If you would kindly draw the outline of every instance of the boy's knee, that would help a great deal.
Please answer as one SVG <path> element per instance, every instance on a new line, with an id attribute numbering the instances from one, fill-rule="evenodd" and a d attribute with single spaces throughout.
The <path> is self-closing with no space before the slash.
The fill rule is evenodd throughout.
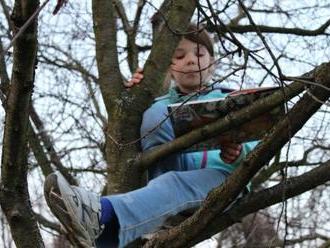
<path id="1" fill-rule="evenodd" d="M 178 173 L 180 172 L 174 171 L 170 171 L 168 172 L 164 174 L 163 173 L 164 179 L 165 180 L 171 180 L 178 179 Z"/>
<path id="2" fill-rule="evenodd" d="M 148 183 L 151 185 L 157 183 L 165 183 L 169 181 L 177 180 L 178 178 L 177 173 L 179 172 L 175 171 L 170 171 L 168 172 L 167 172 L 161 175 L 156 178 L 155 178 Z"/>

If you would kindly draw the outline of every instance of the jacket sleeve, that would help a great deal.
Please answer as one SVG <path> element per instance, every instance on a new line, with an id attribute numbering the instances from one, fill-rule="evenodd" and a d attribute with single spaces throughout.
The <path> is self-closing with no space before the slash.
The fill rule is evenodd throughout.
<path id="1" fill-rule="evenodd" d="M 150 108 L 146 110 L 144 114 L 140 132 L 142 138 L 141 142 L 142 150 L 145 151 L 152 149 L 159 145 L 164 144 L 171 141 L 175 139 L 174 131 L 170 119 L 166 117 L 168 116 L 167 106 L 161 102 L 157 102 L 150 107 Z M 149 170 L 149 179 L 153 178 L 168 171 L 175 170 L 177 171 L 182 170 L 187 170 L 188 166 L 192 165 L 194 162 L 193 158 L 187 154 L 183 153 L 177 153 L 166 157 L 157 162 L 156 164 L 151 166 Z"/>
<path id="2" fill-rule="evenodd" d="M 151 149 L 154 147 L 168 142 L 174 140 L 175 136 L 170 120 L 167 116 L 168 114 L 166 105 L 157 102 L 144 112 L 143 117 L 140 133 L 142 138 L 141 143 L 143 151 Z"/>

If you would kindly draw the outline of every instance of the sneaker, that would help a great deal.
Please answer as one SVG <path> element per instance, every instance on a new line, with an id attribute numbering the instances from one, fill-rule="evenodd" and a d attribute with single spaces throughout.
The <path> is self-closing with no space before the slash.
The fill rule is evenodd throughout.
<path id="1" fill-rule="evenodd" d="M 79 187 L 69 185 L 69 184 L 59 171 L 51 174 L 46 178 L 44 186 L 44 192 L 47 203 L 52 212 L 59 220 L 63 226 L 69 240 L 75 247 L 80 247 L 89 248 L 95 246 L 95 240 L 102 232 L 103 228 L 100 224 L 101 210 L 100 197 Z"/>

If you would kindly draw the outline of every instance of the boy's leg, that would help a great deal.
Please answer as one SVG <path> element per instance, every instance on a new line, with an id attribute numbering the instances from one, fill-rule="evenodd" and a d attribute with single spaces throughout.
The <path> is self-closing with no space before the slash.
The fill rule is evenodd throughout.
<path id="1" fill-rule="evenodd" d="M 165 173 L 172 171 L 184 171 L 193 170 L 197 168 L 193 166 L 196 163 L 191 155 L 187 153 L 184 153 L 180 154 L 174 154 L 160 160 L 151 167 L 148 170 L 148 179 L 149 181 Z"/>
<path id="2" fill-rule="evenodd" d="M 109 247 L 110 242 L 113 242 L 113 234 L 118 230 L 119 247 L 123 247 L 132 241 L 144 234 L 156 231 L 164 222 L 167 218 L 187 209 L 200 206 L 209 191 L 223 182 L 228 175 L 225 171 L 213 169 L 196 170 L 179 172 L 169 172 L 164 174 L 149 182 L 147 186 L 140 189 L 123 194 L 110 196 L 106 197 L 110 202 L 115 212 L 119 225 L 119 227 L 112 229 L 111 224 L 106 227 L 105 231 L 109 231 L 107 237 L 101 236 L 103 245 L 99 247 Z M 103 229 L 100 224 L 101 206 L 99 197 L 83 189 L 69 185 L 60 173 L 54 173 L 47 177 L 45 184 L 45 196 L 48 204 L 52 211 L 64 226 L 68 234 L 69 239 L 79 247 L 92 247 L 92 245 Z"/>
<path id="3" fill-rule="evenodd" d="M 224 182 L 229 174 L 223 171 L 215 169 L 199 169 L 201 170 L 182 171 L 178 172 L 174 171 L 166 173 L 150 181 L 147 186 L 137 190 L 127 193 L 105 197 L 112 203 L 119 222 L 119 247 L 123 247 L 132 241 L 144 234 L 156 231 L 164 223 L 167 218 L 187 209 L 200 206 L 210 190 Z"/>
<path id="4" fill-rule="evenodd" d="M 69 240 L 77 247 L 81 247 L 88 248 L 93 247 L 96 238 L 101 234 L 103 227 L 100 223 L 101 208 L 100 197 L 93 193 L 87 191 L 81 188 L 69 185 L 69 184 L 59 171 L 51 174 L 46 178 L 44 186 L 44 194 L 48 205 L 54 214 L 60 221 L 63 226 Z"/>

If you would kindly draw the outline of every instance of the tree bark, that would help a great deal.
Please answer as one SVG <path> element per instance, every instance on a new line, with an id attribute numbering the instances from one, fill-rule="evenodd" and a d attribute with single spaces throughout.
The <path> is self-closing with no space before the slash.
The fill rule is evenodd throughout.
<path id="1" fill-rule="evenodd" d="M 93 7 L 94 30 L 96 39 L 96 55 L 99 74 L 99 78 L 103 99 L 105 103 L 108 115 L 108 124 L 106 134 L 106 154 L 108 166 L 108 193 L 112 193 L 125 192 L 141 186 L 141 176 L 143 172 L 139 166 L 135 165 L 137 155 L 140 151 L 140 146 L 138 140 L 140 136 L 139 129 L 142 119 L 142 114 L 146 108 L 150 105 L 155 97 L 159 95 L 162 83 L 171 60 L 172 55 L 181 37 L 176 32 L 183 32 L 187 27 L 195 8 L 195 1 L 189 0 L 173 2 L 169 11 L 167 23 L 158 35 L 144 69 L 145 80 L 137 87 L 132 88 L 128 91 L 124 89 L 119 69 L 116 42 L 116 26 L 114 12 L 114 7 L 111 1 L 97 0 L 93 0 Z"/>
<path id="2" fill-rule="evenodd" d="M 231 208 L 229 210 L 219 214 L 210 224 L 206 229 L 199 234 L 194 241 L 194 243 L 205 239 L 208 237 L 224 230 L 233 224 L 240 221 L 245 216 L 251 213 L 253 213 L 261 209 L 268 207 L 285 200 L 297 196 L 329 181 L 330 181 L 330 173 L 328 173 L 330 166 L 330 160 L 313 169 L 299 176 L 290 178 L 285 182 L 280 183 L 272 187 L 253 193 L 248 194 L 247 196 L 241 199 Z"/>
<path id="3" fill-rule="evenodd" d="M 0 202 L 2 208 L 10 225 L 11 233 L 17 247 L 44 247 L 36 220 L 33 214 L 29 198 L 27 179 L 27 152 L 28 122 L 29 106 L 34 84 L 34 72 L 36 60 L 37 46 L 37 20 L 35 20 L 16 41 L 14 45 L 13 62 L 13 70 L 9 93 L 7 99 L 2 158 L 1 179 Z M 22 0 L 17 0 L 15 3 L 12 19 L 17 28 L 21 27 L 25 22 L 39 6 L 39 1 L 35 0 L 28 1 Z"/>
<path id="4" fill-rule="evenodd" d="M 298 28 L 288 28 L 269 26 L 262 25 L 258 25 L 257 27 L 262 33 L 266 33 L 289 34 L 300 36 L 309 36 L 326 35 L 326 30 L 330 25 L 330 19 L 323 24 L 318 28 L 313 30 L 310 30 Z M 236 33 L 240 33 L 242 34 L 256 31 L 256 26 L 252 25 L 230 25 L 226 26 L 233 32 Z M 221 32 L 219 33 L 225 32 L 227 31 L 220 26 L 210 28 L 213 32 L 215 28 L 217 30 Z"/>
<path id="5" fill-rule="evenodd" d="M 153 239 L 147 243 L 145 247 L 180 247 L 190 245 L 193 240 L 203 232 L 214 218 L 233 202 L 251 179 L 265 163 L 269 161 L 276 153 L 297 131 L 299 131 L 306 122 L 330 96 L 330 92 L 321 87 L 329 88 L 330 84 L 330 63 L 325 63 L 318 67 L 315 72 L 315 80 L 316 84 L 312 86 L 289 112 L 286 117 L 275 126 L 268 136 L 265 137 L 260 144 L 256 147 L 233 173 L 224 184 L 211 191 L 201 208 L 191 217 L 178 226 L 168 231 L 161 232 Z"/>
<path id="6" fill-rule="evenodd" d="M 252 104 L 238 111 L 235 111 L 220 119 L 212 123 L 193 130 L 189 133 L 177 138 L 173 141 L 157 147 L 151 151 L 143 154 L 138 162 L 141 167 L 147 168 L 155 163 L 154 162 L 165 156 L 189 147 L 192 145 L 220 134 L 244 123 L 252 119 L 261 114 L 271 110 L 275 107 L 284 103 L 300 93 L 304 90 L 304 85 L 298 82 L 294 82 L 289 86 L 279 90 L 275 93 L 267 97 L 257 100 Z M 224 105 L 231 105 L 231 99 L 228 99 L 223 102 Z"/>

